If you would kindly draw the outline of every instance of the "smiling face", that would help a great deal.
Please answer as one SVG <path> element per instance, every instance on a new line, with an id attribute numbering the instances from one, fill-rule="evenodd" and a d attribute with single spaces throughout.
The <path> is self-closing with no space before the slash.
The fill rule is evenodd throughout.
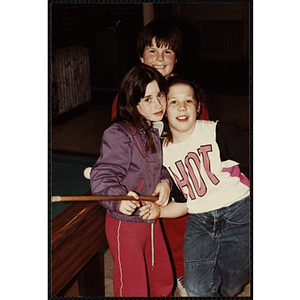
<path id="1" fill-rule="evenodd" d="M 166 98 L 164 93 L 160 91 L 157 81 L 151 81 L 147 86 L 145 91 L 145 95 L 140 101 L 137 106 L 137 108 L 139 112 L 146 120 L 155 122 L 160 121 L 161 121 L 164 115 L 166 108 Z"/>
<path id="2" fill-rule="evenodd" d="M 173 139 L 173 143 L 178 143 L 183 141 L 189 137 L 195 129 L 197 114 L 200 110 L 200 102 L 198 105 L 194 93 L 194 91 L 192 87 L 186 84 L 180 84 L 176 84 L 170 87 L 167 96 L 167 117 L 170 129 L 172 133 Z"/>
<path id="3" fill-rule="evenodd" d="M 176 57 L 175 52 L 170 49 L 169 48 L 162 45 L 158 48 L 156 44 L 155 38 L 153 38 L 152 41 L 152 45 L 150 46 L 146 46 L 143 53 L 143 57 L 140 57 L 141 62 L 154 68 L 160 72 L 165 78 L 168 78 L 172 72 L 174 68 L 176 61 Z"/>

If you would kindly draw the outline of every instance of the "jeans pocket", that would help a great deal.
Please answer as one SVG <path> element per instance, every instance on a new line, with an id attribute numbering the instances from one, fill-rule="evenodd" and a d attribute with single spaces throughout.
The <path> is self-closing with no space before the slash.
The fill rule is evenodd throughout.
<path id="1" fill-rule="evenodd" d="M 223 218 L 228 224 L 235 225 L 244 225 L 250 223 L 250 198 L 248 197 L 246 198 L 241 200 L 229 207 L 230 208 L 232 208 L 225 214 L 224 214 Z"/>

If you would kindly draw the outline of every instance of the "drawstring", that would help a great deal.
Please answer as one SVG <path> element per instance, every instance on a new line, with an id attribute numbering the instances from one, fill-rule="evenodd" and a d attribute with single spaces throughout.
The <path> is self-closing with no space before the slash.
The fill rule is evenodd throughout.
<path id="1" fill-rule="evenodd" d="M 152 256 L 152 270 L 153 270 L 155 266 L 154 263 L 154 223 L 151 223 L 151 240 Z"/>

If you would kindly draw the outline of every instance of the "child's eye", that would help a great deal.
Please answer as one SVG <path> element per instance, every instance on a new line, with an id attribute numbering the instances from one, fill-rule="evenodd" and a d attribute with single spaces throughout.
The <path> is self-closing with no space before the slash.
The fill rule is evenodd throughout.
<path id="1" fill-rule="evenodd" d="M 173 54 L 173 51 L 171 50 L 166 50 L 165 53 L 168 54 Z"/>
<path id="2" fill-rule="evenodd" d="M 149 97 L 145 98 L 144 99 L 145 102 L 150 102 L 151 100 L 151 98 Z"/>
<path id="3" fill-rule="evenodd" d="M 164 97 L 164 93 L 163 92 L 159 92 L 157 97 L 160 98 Z"/>

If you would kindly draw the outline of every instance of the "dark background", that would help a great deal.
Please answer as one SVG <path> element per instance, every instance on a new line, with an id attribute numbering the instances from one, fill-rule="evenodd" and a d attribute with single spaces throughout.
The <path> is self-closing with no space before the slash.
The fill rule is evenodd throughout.
<path id="1" fill-rule="evenodd" d="M 208 106 L 214 118 L 214 111 L 219 106 L 224 106 L 226 95 L 242 95 L 249 96 L 250 73 L 249 64 L 249 4 L 245 3 L 215 4 L 217 3 L 203 4 L 153 4 L 154 18 L 168 19 L 173 21 L 181 29 L 183 38 L 183 53 L 174 71 L 178 74 L 192 77 L 198 80 L 205 91 L 207 95 L 225 95 L 220 105 L 215 101 L 209 102 L 208 96 Z M 49 16 L 50 22 L 50 53 L 60 48 L 75 45 L 85 45 L 89 50 L 92 97 L 92 103 L 110 106 L 117 91 L 119 83 L 124 74 L 132 67 L 140 63 L 137 56 L 136 45 L 137 37 L 143 26 L 143 4 L 51 4 Z M 248 98 L 243 97 L 247 103 L 241 104 L 249 113 Z"/>

